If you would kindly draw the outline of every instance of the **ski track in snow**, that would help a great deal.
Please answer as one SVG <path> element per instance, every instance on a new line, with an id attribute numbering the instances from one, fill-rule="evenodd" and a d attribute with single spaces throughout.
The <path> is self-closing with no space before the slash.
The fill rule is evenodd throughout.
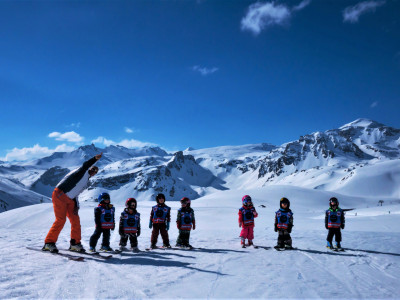
<path id="1" fill-rule="evenodd" d="M 394 230 L 400 220 L 400 214 L 348 218 L 343 233 L 343 246 L 348 249 L 344 252 L 333 252 L 325 248 L 326 231 L 323 225 L 323 218 L 317 218 L 308 211 L 294 208 L 295 225 L 292 233 L 293 245 L 299 249 L 288 251 L 277 251 L 272 248 L 276 243 L 277 235 L 272 228 L 275 205 L 257 209 L 260 215 L 256 222 L 254 243 L 260 248 L 240 248 L 239 231 L 237 223 L 237 203 L 227 197 L 211 203 L 207 200 L 191 202 L 196 214 L 197 229 L 191 232 L 191 244 L 200 249 L 188 250 L 175 249 L 143 251 L 149 244 L 151 231 L 147 226 L 148 215 L 152 202 L 139 203 L 139 210 L 142 214 L 142 235 L 138 238 L 140 253 L 127 252 L 113 254 L 113 258 L 106 260 L 86 255 L 84 262 L 71 261 L 64 257 L 28 250 L 26 246 L 42 248 L 44 238 L 54 219 L 52 204 L 42 204 L 18 209 L 0 214 L 0 247 L 11 251 L 3 251 L 0 260 L 0 299 L 84 299 L 199 298 L 207 299 L 218 298 L 374 299 L 399 299 L 400 239 L 400 232 Z M 80 212 L 82 225 L 83 244 L 87 249 L 89 239 L 94 230 L 93 205 L 85 203 Z M 57 242 L 59 249 L 68 249 L 70 228 L 68 220 Z M 178 233 L 176 227 L 172 226 L 169 232 L 171 245 L 175 244 Z M 117 229 L 111 235 L 111 247 L 118 247 L 119 237 Z M 169 203 L 173 208 L 173 223 L 178 203 Z M 123 207 L 117 207 L 117 217 Z M 101 237 L 97 246 L 101 246 Z"/>

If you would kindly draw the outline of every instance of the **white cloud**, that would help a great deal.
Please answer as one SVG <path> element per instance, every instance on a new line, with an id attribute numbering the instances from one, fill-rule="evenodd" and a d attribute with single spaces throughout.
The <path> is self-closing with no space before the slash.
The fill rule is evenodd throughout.
<path id="1" fill-rule="evenodd" d="M 67 146 L 66 144 L 59 145 L 54 149 L 50 149 L 47 147 L 42 147 L 38 144 L 37 144 L 30 148 L 15 148 L 11 150 L 6 154 L 5 158 L 1 158 L 1 160 L 8 161 L 23 161 L 45 157 L 50 155 L 56 152 L 69 152 L 74 150 L 74 147 Z"/>
<path id="2" fill-rule="evenodd" d="M 270 2 L 264 3 L 258 2 L 249 6 L 248 11 L 246 15 L 241 21 L 241 29 L 250 31 L 257 35 L 264 29 L 267 27 L 275 25 L 283 25 L 290 19 L 291 15 L 290 9 L 286 5 L 278 4 L 273 3 L 275 2 Z"/>
<path id="3" fill-rule="evenodd" d="M 295 11 L 299 11 L 303 9 L 308 6 L 311 2 L 311 0 L 305 0 L 303 1 L 299 4 L 296 6 L 294 6 L 292 10 Z"/>
<path id="4" fill-rule="evenodd" d="M 378 106 L 378 101 L 373 102 L 370 106 L 370 108 L 376 108 L 374 107 Z"/>
<path id="5" fill-rule="evenodd" d="M 111 140 L 105 138 L 101 136 L 99 136 L 99 137 L 91 141 L 91 143 L 96 144 L 102 144 L 106 146 L 114 145 L 118 144 L 117 143 Z"/>
<path id="6" fill-rule="evenodd" d="M 365 1 L 357 4 L 353 6 L 346 7 L 343 12 L 343 22 L 353 23 L 357 23 L 359 20 L 360 16 L 366 13 L 375 11 L 377 7 L 384 5 L 387 1 Z"/>
<path id="7" fill-rule="evenodd" d="M 286 5 L 282 4 L 278 4 L 274 2 L 268 2 L 264 3 L 258 2 L 250 5 L 246 15 L 245 15 L 241 21 L 241 29 L 244 31 L 249 31 L 256 35 L 260 34 L 262 30 L 268 27 L 276 25 L 282 26 L 288 23 L 294 12 L 302 10 L 310 4 L 312 0 L 304 0 L 301 2 L 292 8 L 291 8 Z"/>
<path id="8" fill-rule="evenodd" d="M 200 73 L 201 75 L 206 76 L 214 73 L 218 71 L 220 69 L 215 67 L 211 68 L 201 67 L 196 65 L 192 67 L 192 70 Z"/>
<path id="9" fill-rule="evenodd" d="M 85 139 L 82 137 L 77 133 L 73 131 L 71 131 L 69 132 L 61 133 L 57 132 L 53 132 L 48 135 L 48 137 L 53 138 L 54 138 L 59 141 L 66 141 L 75 143 L 79 144 L 80 143 Z"/>
<path id="10" fill-rule="evenodd" d="M 119 145 L 128 148 L 138 148 L 148 146 L 156 146 L 156 144 L 146 142 L 142 142 L 134 139 L 125 139 L 119 142 L 116 142 L 105 138 L 101 136 L 92 141 L 92 143 L 95 144 L 101 144 L 106 146 L 115 145 Z"/>
<path id="11" fill-rule="evenodd" d="M 157 145 L 152 143 L 142 142 L 137 140 L 131 139 L 125 139 L 120 142 L 117 144 L 123 146 L 127 148 L 138 148 L 148 146 L 155 146 Z"/>
<path id="12" fill-rule="evenodd" d="M 128 133 L 133 133 L 134 132 L 131 128 L 125 127 L 125 132 Z"/>

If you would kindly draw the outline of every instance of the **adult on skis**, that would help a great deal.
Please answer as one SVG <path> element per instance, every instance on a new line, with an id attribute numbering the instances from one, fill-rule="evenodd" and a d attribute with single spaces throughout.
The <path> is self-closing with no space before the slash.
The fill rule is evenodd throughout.
<path id="1" fill-rule="evenodd" d="M 87 161 L 83 163 L 81 167 L 74 170 L 67 174 L 58 184 L 54 190 L 52 195 L 52 199 L 55 216 L 55 221 L 49 231 L 45 239 L 45 244 L 42 249 L 43 251 L 58 252 L 56 245 L 59 235 L 68 217 L 71 224 L 71 231 L 70 250 L 80 252 L 85 251 L 81 244 L 81 228 L 79 214 L 79 203 L 77 199 L 78 195 L 86 188 L 89 182 L 89 178 L 98 173 L 98 166 L 93 166 L 102 156 L 102 152 Z"/>

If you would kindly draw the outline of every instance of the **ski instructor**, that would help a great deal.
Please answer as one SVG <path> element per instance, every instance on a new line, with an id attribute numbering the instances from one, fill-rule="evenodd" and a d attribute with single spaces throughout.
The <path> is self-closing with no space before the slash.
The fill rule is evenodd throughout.
<path id="1" fill-rule="evenodd" d="M 45 244 L 42 249 L 43 251 L 58 252 L 56 245 L 57 240 L 60 233 L 64 226 L 67 216 L 71 224 L 71 237 L 69 250 L 80 252 L 84 252 L 85 251 L 81 244 L 81 230 L 80 219 L 78 213 L 79 207 L 79 203 L 77 199 L 78 195 L 86 188 L 89 182 L 89 178 L 95 175 L 98 171 L 98 166 L 93 166 L 102 156 L 102 152 L 87 161 L 83 163 L 81 167 L 74 170 L 67 174 L 58 184 L 54 190 L 52 195 L 52 199 L 55 216 L 55 221 L 49 231 L 45 239 Z"/>

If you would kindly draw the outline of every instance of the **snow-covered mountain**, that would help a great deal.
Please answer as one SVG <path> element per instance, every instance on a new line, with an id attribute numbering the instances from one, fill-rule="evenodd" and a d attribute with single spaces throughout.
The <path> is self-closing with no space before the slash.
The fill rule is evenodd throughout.
<path id="1" fill-rule="evenodd" d="M 22 188 L 50 197 L 54 187 L 64 175 L 98 153 L 103 152 L 103 157 L 98 163 L 100 171 L 93 179 L 89 188 L 80 196 L 83 201 L 95 198 L 100 192 L 108 191 L 117 202 L 130 197 L 136 197 L 140 200 L 147 200 L 161 192 L 167 195 L 169 200 L 178 200 L 185 195 L 193 199 L 218 191 L 230 189 L 247 189 L 280 184 L 330 191 L 337 191 L 350 195 L 364 195 L 370 197 L 400 197 L 400 130 L 366 119 L 358 119 L 339 128 L 305 135 L 294 141 L 277 146 L 264 143 L 239 146 L 226 146 L 196 150 L 191 148 L 173 153 L 169 153 L 158 147 L 146 147 L 138 149 L 130 149 L 120 146 L 112 146 L 102 149 L 91 145 L 83 146 L 72 152 L 60 152 L 38 160 L 16 164 L 4 163 L 0 164 L 0 177 L 19 184 Z M 384 184 L 385 189 L 372 188 Z M 3 188 L 7 189 L 4 182 Z"/>

